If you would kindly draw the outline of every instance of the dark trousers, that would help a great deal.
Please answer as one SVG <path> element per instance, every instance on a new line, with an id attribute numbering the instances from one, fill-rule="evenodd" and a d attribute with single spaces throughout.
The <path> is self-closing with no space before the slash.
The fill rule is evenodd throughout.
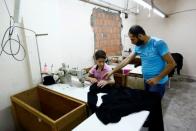
<path id="1" fill-rule="evenodd" d="M 151 86 L 150 85 L 145 82 L 147 81 L 144 81 L 145 90 L 148 92 L 151 92 L 158 93 L 162 99 L 163 95 L 164 96 L 166 85 L 167 87 L 168 82 L 167 82 L 163 84 L 158 84 Z"/>

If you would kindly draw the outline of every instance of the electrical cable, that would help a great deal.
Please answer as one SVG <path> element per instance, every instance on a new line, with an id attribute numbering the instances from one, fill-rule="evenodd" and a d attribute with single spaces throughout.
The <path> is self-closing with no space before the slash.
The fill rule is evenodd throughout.
<path id="1" fill-rule="evenodd" d="M 15 22 L 13 16 L 11 16 L 11 14 L 9 10 L 8 6 L 5 0 L 4 1 L 4 3 L 9 16 L 10 17 L 9 22 L 9 26 L 6 30 L 3 36 L 1 43 L 1 48 L 0 55 L 1 57 L 2 53 L 5 53 L 7 55 L 9 55 L 13 57 L 16 61 L 22 61 L 24 60 L 26 56 L 26 52 L 24 47 L 21 43 L 21 41 L 19 36 L 17 33 L 17 39 L 13 38 L 13 34 L 15 30 L 15 28 L 17 28 L 25 30 L 30 31 L 35 34 L 36 37 L 36 32 L 30 29 L 18 26 L 15 25 Z M 24 54 L 22 58 L 17 58 L 17 55 L 21 52 L 19 51 L 23 50 Z M 14 53 L 13 46 L 13 41 L 16 44 L 18 44 L 18 47 Z M 9 48 L 9 51 L 6 50 L 6 47 Z M 6 41 L 6 37 L 8 38 Z"/>
<path id="2" fill-rule="evenodd" d="M 10 12 L 7 4 L 5 0 L 4 0 L 5 6 L 9 16 L 11 17 L 11 13 Z"/>

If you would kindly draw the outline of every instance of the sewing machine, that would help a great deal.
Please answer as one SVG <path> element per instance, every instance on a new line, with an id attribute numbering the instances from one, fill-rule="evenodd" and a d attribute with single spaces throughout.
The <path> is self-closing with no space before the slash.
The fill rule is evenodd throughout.
<path id="1" fill-rule="evenodd" d="M 69 66 L 67 66 L 63 63 L 62 62 L 62 66 L 63 67 L 59 68 L 57 75 L 59 76 L 60 82 L 60 83 L 64 84 L 66 83 L 72 85 L 72 76 L 75 76 L 79 81 L 82 85 L 83 87 L 84 85 L 86 75 L 86 71 L 82 69 L 80 70 L 77 68 L 75 68 L 69 69 Z"/>

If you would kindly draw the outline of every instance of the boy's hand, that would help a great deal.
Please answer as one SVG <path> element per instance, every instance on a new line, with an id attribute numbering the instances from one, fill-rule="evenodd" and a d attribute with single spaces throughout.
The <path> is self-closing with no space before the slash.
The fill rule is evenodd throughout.
<path id="1" fill-rule="evenodd" d="M 108 82 L 104 80 L 102 80 L 98 82 L 97 86 L 103 88 L 106 84 L 107 86 Z"/>
<path id="2" fill-rule="evenodd" d="M 98 82 L 99 81 L 95 78 L 90 78 L 90 82 L 93 84 Z"/>

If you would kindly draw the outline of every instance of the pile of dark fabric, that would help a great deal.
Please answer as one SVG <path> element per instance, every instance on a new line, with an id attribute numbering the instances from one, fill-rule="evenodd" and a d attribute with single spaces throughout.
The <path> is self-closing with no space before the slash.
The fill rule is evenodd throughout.
<path id="1" fill-rule="evenodd" d="M 183 65 L 183 56 L 179 53 L 171 53 L 171 55 L 176 63 L 176 67 L 170 72 L 168 76 L 171 77 L 173 76 L 176 70 L 177 70 L 177 74 L 180 75 L 180 70 L 182 69 Z"/>
<path id="2" fill-rule="evenodd" d="M 164 131 L 163 122 L 162 112 L 161 103 L 161 99 L 158 94 L 151 93 L 141 90 L 132 89 L 123 87 L 108 87 L 100 88 L 95 84 L 93 84 L 90 88 L 90 90 L 88 94 L 88 103 L 91 109 L 95 111 L 97 116 L 100 121 L 105 124 L 112 123 L 116 123 L 120 121 L 121 117 L 126 116 L 132 113 L 138 112 L 144 110 L 150 111 L 150 113 L 148 119 L 145 123 L 146 126 L 149 127 L 149 131 Z M 102 92 L 107 93 L 107 95 L 102 96 L 102 99 L 103 103 L 98 107 L 96 107 L 97 99 L 97 93 L 99 93 Z"/>

